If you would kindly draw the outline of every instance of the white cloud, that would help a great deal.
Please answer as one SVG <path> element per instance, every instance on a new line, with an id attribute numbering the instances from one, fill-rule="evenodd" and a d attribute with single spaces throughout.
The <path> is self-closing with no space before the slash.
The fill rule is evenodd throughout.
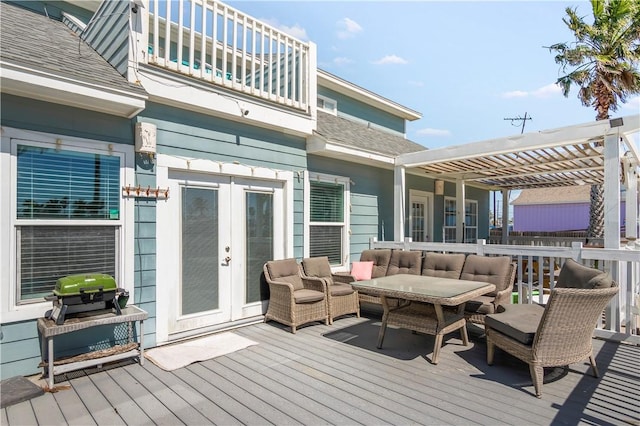
<path id="1" fill-rule="evenodd" d="M 277 20 L 273 19 L 269 19 L 261 18 L 260 20 L 290 35 L 303 41 L 308 41 L 309 39 L 305 29 L 298 24 L 292 26 L 288 26 L 283 24 L 280 24 Z"/>
<path id="2" fill-rule="evenodd" d="M 337 37 L 341 39 L 345 39 L 353 37 L 358 33 L 362 31 L 363 29 L 358 23 L 353 20 L 349 18 L 344 18 L 335 23 L 338 28 Z"/>
<path id="3" fill-rule="evenodd" d="M 332 62 L 336 65 L 341 66 L 351 64 L 355 62 L 351 59 L 346 57 L 335 57 Z"/>
<path id="4" fill-rule="evenodd" d="M 508 99 L 513 98 L 517 98 L 526 97 L 528 96 L 528 92 L 516 90 L 517 91 L 513 91 L 507 92 L 502 93 L 501 97 Z"/>
<path id="5" fill-rule="evenodd" d="M 562 93 L 562 89 L 556 83 L 552 83 L 545 86 L 539 88 L 535 90 L 531 93 L 532 96 L 538 98 L 547 98 Z"/>
<path id="6" fill-rule="evenodd" d="M 447 137 L 451 136 L 451 132 L 449 130 L 441 129 L 428 128 L 424 128 L 419 130 L 416 132 L 418 135 L 426 136 Z"/>
<path id="7" fill-rule="evenodd" d="M 408 61 L 396 55 L 387 55 L 375 61 L 372 62 L 377 65 L 394 64 L 408 64 Z"/>
<path id="8" fill-rule="evenodd" d="M 561 94 L 561 89 L 555 82 L 550 84 L 546 85 L 532 91 L 516 90 L 502 93 L 501 97 L 506 99 L 532 97 L 541 99 L 548 98 L 557 94 Z"/>

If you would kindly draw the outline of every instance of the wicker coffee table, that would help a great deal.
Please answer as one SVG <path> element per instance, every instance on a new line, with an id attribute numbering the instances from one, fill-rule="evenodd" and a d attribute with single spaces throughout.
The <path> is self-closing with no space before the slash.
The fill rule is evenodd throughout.
<path id="1" fill-rule="evenodd" d="M 495 290 L 495 286 L 489 283 L 473 281 L 404 274 L 400 274 L 351 283 L 355 289 L 364 291 L 368 294 L 380 296 L 384 310 L 381 329 L 379 333 L 377 347 L 381 348 L 387 326 L 391 325 L 435 336 L 434 350 L 431 361 L 434 365 L 438 363 L 438 357 L 444 335 L 459 329 L 464 345 L 468 346 L 468 336 L 466 330 L 466 321 L 464 317 L 464 305 L 469 300 Z M 388 298 L 399 299 L 403 301 L 397 306 L 389 306 Z M 443 305 L 451 308 L 443 309 Z"/>

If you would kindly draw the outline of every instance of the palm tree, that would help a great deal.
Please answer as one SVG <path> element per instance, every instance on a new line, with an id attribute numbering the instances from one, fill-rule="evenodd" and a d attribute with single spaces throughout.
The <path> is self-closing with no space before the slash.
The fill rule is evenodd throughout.
<path id="1" fill-rule="evenodd" d="M 590 26 L 582 17 L 578 16 L 576 8 L 566 7 L 567 16 L 562 20 L 575 36 L 576 41 L 572 43 L 558 43 L 549 47 L 550 51 L 556 53 L 555 62 L 561 66 L 561 71 L 566 74 L 557 79 L 557 84 L 562 88 L 564 97 L 568 97 L 571 85 L 579 86 L 578 97 L 583 105 L 593 107 L 596 112 L 596 120 L 608 119 L 610 112 L 617 110 L 619 103 L 625 103 L 627 96 L 640 93 L 640 74 L 638 70 L 640 59 L 640 0 L 591 0 L 594 21 Z M 587 234 L 588 238 L 602 238 L 604 233 L 604 190 L 602 184 L 596 184 L 591 187 L 590 206 L 590 222 Z"/>

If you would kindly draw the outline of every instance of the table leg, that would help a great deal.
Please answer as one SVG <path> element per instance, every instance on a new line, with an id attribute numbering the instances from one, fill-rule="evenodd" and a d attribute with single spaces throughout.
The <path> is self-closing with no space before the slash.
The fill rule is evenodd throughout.
<path id="1" fill-rule="evenodd" d="M 381 326 L 378 338 L 377 347 L 379 350 L 382 346 L 382 344 L 386 330 L 388 317 L 389 313 L 389 309 L 387 299 L 385 296 L 381 296 L 381 302 L 384 310 L 382 320 Z"/>
<path id="2" fill-rule="evenodd" d="M 50 389 L 54 389 L 54 350 L 53 337 L 48 337 L 47 339 L 48 351 L 47 349 L 48 357 L 47 361 L 48 365 L 48 385 Z"/>
<path id="3" fill-rule="evenodd" d="M 436 315 L 438 323 L 437 330 L 435 337 L 434 347 L 432 359 L 432 364 L 437 364 L 439 355 L 440 349 L 442 345 L 443 337 L 443 329 L 446 325 L 444 313 L 441 305 L 437 304 L 433 304 Z"/>
<path id="4" fill-rule="evenodd" d="M 139 348 L 140 346 L 139 353 L 140 351 L 139 359 L 140 357 L 139 362 L 141 366 L 144 365 L 144 327 L 143 325 L 144 321 L 140 319 L 140 339 Z"/>

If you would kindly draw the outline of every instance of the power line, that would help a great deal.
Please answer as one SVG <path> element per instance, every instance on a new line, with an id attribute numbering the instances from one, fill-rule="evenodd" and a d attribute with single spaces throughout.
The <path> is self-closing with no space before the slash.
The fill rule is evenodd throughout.
<path id="1" fill-rule="evenodd" d="M 531 116 L 527 117 L 527 112 L 525 112 L 524 117 L 516 116 L 518 117 L 512 118 L 504 118 L 504 120 L 510 120 L 512 125 L 520 125 L 518 124 L 514 124 L 514 121 L 522 121 L 521 135 L 523 133 L 525 126 L 527 120 L 532 120 Z"/>

